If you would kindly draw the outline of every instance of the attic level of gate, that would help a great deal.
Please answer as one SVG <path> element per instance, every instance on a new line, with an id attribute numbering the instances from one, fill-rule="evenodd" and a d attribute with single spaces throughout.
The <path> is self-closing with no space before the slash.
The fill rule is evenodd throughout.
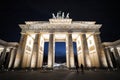
<path id="1" fill-rule="evenodd" d="M 49 21 L 25 21 L 25 24 L 21 24 L 19 25 L 22 30 L 21 33 L 32 32 L 37 33 L 42 32 L 46 32 L 44 33 L 49 32 L 70 32 L 68 31 L 75 32 L 99 32 L 99 28 L 100 29 L 102 25 L 100 24 L 96 24 L 96 21 L 74 21 L 69 17 L 69 13 L 66 13 L 66 14 L 63 12 L 59 12 L 56 14 L 52 13 L 52 18 L 49 19 Z"/>

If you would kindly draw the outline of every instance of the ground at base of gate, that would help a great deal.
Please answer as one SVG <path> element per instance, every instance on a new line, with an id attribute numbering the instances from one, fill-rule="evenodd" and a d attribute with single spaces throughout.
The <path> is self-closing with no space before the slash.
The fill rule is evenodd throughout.
<path id="1" fill-rule="evenodd" d="M 33 70 L 29 71 L 25 70 L 13 71 L 14 70 L 10 71 L 0 71 L 0 80 L 120 80 L 120 70 L 86 70 L 83 72 L 82 72 L 79 70 L 78 74 L 76 70 L 48 70 L 50 71 L 46 70 L 48 71 L 43 70 L 45 71 L 41 70 L 43 71 L 39 70 Z"/>

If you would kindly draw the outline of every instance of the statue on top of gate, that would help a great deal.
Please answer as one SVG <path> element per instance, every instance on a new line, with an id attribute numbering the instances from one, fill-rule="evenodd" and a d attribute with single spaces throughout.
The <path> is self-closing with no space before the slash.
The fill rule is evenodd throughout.
<path id="1" fill-rule="evenodd" d="M 69 13 L 67 13 L 66 18 L 64 12 L 59 11 L 59 13 L 58 11 L 56 17 L 54 13 L 52 13 L 53 20 L 54 19 L 64 19 L 65 18 L 69 19 Z"/>

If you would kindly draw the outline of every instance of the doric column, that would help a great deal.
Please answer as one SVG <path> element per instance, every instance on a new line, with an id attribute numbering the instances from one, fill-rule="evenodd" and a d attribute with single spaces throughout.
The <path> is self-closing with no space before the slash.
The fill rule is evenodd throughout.
<path id="1" fill-rule="evenodd" d="M 95 48 L 96 50 L 96 59 L 98 59 L 94 62 L 97 62 L 94 64 L 97 64 L 93 66 L 100 67 L 101 66 L 101 62 L 100 58 L 101 50 L 99 45 L 101 45 L 101 44 L 98 39 L 99 37 L 98 38 L 99 34 L 100 33 L 94 33 L 93 35 Z"/>
<path id="2" fill-rule="evenodd" d="M 103 49 L 100 37 L 100 33 L 95 33 L 94 36 L 96 47 L 98 55 L 99 62 L 99 66 L 102 67 L 107 67 L 107 62 L 105 57 L 105 53 Z"/>
<path id="3" fill-rule="evenodd" d="M 9 68 L 13 68 L 15 60 L 17 49 L 16 48 L 12 48 L 12 49 L 9 62 L 8 67 Z"/>
<path id="4" fill-rule="evenodd" d="M 83 56 L 81 55 L 83 55 L 81 51 L 82 51 L 81 48 L 81 39 L 79 35 L 78 38 L 76 40 L 77 52 L 77 57 L 78 61 L 77 61 L 80 68 L 81 63 L 82 65 L 83 63 Z"/>
<path id="5" fill-rule="evenodd" d="M 7 54 L 5 65 L 5 68 L 12 68 L 13 66 L 13 64 L 15 60 L 16 52 L 16 48 L 12 47 L 13 48 L 9 48 L 10 50 Z"/>
<path id="6" fill-rule="evenodd" d="M 40 38 L 40 34 L 36 34 L 35 37 L 33 45 L 33 50 L 30 58 L 29 65 L 31 68 L 31 64 L 32 66 L 32 68 L 37 68 L 38 66 L 37 62 L 38 64 L 38 59 L 39 47 L 38 41 L 41 41 L 39 40 Z M 32 64 L 34 62 L 34 67 Z"/>
<path id="7" fill-rule="evenodd" d="M 113 51 L 115 56 L 116 56 L 116 60 L 117 59 L 119 58 L 119 54 L 116 47 L 113 47 Z"/>
<path id="8" fill-rule="evenodd" d="M 38 66 L 38 55 L 39 51 L 38 46 L 38 41 L 40 41 L 39 38 L 40 40 L 39 35 L 40 34 L 36 34 L 35 41 L 34 39 L 34 44 L 33 51 L 37 52 L 36 53 L 36 69 Z"/>
<path id="9" fill-rule="evenodd" d="M 37 47 L 38 45 L 37 49 L 39 50 L 37 50 L 36 63 L 36 68 L 38 68 L 42 67 L 43 59 L 44 46 L 44 37 L 43 39 L 42 34 L 38 34 L 37 36 L 36 34 L 37 41 L 36 39 L 37 43 Z M 35 45 L 36 45 L 36 44 L 35 43 Z"/>
<path id="10" fill-rule="evenodd" d="M 108 66 L 109 67 L 113 67 L 112 60 L 110 56 L 111 52 L 110 54 L 110 51 L 108 47 L 103 48 L 105 49 L 105 53 L 106 59 Z"/>
<path id="11" fill-rule="evenodd" d="M 69 50 L 68 47 L 69 49 L 68 40 L 68 35 L 66 35 L 66 65 L 69 69 L 70 65 L 70 59 L 69 54 Z"/>
<path id="12" fill-rule="evenodd" d="M 86 34 L 85 33 L 81 33 L 80 35 L 81 39 L 81 43 L 83 56 L 84 60 L 84 65 L 85 67 L 89 67 L 90 61 L 89 56 L 89 52 L 87 42 Z"/>
<path id="13" fill-rule="evenodd" d="M 113 47 L 113 51 L 115 58 L 117 66 L 118 67 L 120 67 L 120 59 L 119 54 L 116 47 Z"/>
<path id="14" fill-rule="evenodd" d="M 75 67 L 74 58 L 74 52 L 73 48 L 72 35 L 71 33 L 68 33 L 66 37 L 67 38 L 66 41 L 66 57 L 67 67 L 71 68 Z"/>
<path id="15" fill-rule="evenodd" d="M 22 68 L 30 68 L 30 61 L 33 50 L 33 46 L 35 37 L 35 33 L 26 33 L 27 37 L 26 36 L 24 46 L 23 53 L 22 59 L 23 57 L 22 62 Z"/>
<path id="16" fill-rule="evenodd" d="M 5 47 L 1 54 L 0 61 L 0 68 L 1 68 L 5 60 L 6 52 L 7 48 Z"/>
<path id="17" fill-rule="evenodd" d="M 21 36 L 18 49 L 17 50 L 14 64 L 14 68 L 17 68 L 22 66 L 22 61 L 24 53 L 23 55 L 24 52 L 25 46 L 25 45 L 27 38 L 27 34 L 21 34 Z"/>
<path id="18" fill-rule="evenodd" d="M 8 68 L 9 63 L 12 50 L 13 50 L 13 48 L 9 48 L 10 50 L 8 53 L 7 58 L 6 56 L 5 68 Z"/>
<path id="19" fill-rule="evenodd" d="M 43 62 L 44 52 L 44 39 L 41 35 L 40 37 L 39 46 L 39 56 L 38 63 L 38 67 L 42 67 L 43 66 Z"/>
<path id="20" fill-rule="evenodd" d="M 49 38 L 49 47 L 48 51 L 49 49 L 48 54 L 48 68 L 53 68 L 54 62 L 54 55 L 55 45 L 54 34 L 52 33 L 50 33 Z"/>
<path id="21" fill-rule="evenodd" d="M 25 65 L 27 64 L 23 63 L 27 61 L 25 60 L 24 62 L 25 49 L 27 41 L 28 34 L 23 34 L 23 37 L 20 42 L 20 48 L 22 49 L 17 50 L 20 52 L 18 53 L 22 55 L 18 55 L 15 57 L 20 56 L 21 56 L 20 65 L 22 68 L 25 68 Z"/>

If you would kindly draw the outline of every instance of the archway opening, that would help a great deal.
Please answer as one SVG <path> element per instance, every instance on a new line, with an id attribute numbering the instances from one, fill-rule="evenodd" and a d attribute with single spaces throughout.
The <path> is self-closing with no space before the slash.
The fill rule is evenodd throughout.
<path id="1" fill-rule="evenodd" d="M 48 59 L 48 52 L 49 42 L 45 42 L 44 45 L 44 54 L 43 61 L 43 65 L 47 65 Z"/>
<path id="2" fill-rule="evenodd" d="M 75 63 L 78 62 L 77 55 L 77 49 L 76 42 L 73 42 L 74 56 L 75 62 Z"/>
<path id="3" fill-rule="evenodd" d="M 55 42 L 55 63 L 65 63 L 66 61 L 66 46 L 65 42 Z"/>

